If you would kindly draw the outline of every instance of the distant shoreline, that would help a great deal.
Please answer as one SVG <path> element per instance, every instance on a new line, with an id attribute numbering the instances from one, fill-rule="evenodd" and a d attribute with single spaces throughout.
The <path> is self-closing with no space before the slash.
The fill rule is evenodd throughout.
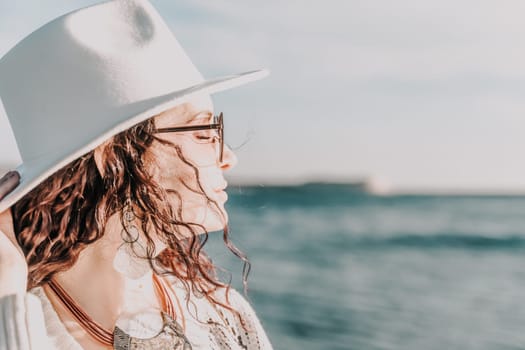
<path id="1" fill-rule="evenodd" d="M 465 196 L 496 197 L 500 196 L 509 197 L 520 197 L 525 196 L 525 189 L 502 189 L 480 188 L 437 188 L 433 189 L 425 188 L 393 188 L 386 191 L 374 191 L 366 181 L 350 181 L 346 182 L 342 181 L 320 181 L 290 182 L 281 182 L 255 181 L 230 181 L 229 187 L 258 189 L 265 188 L 271 189 L 288 188 L 307 189 L 318 188 L 347 190 L 365 193 L 372 195 L 389 196 L 401 196 L 405 195 L 414 196 Z"/>

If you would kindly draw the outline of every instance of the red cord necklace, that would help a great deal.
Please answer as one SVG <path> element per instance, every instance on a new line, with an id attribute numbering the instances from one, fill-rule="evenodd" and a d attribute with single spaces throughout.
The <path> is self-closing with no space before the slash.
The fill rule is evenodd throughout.
<path id="1" fill-rule="evenodd" d="M 53 280 L 49 280 L 48 285 L 61 302 L 78 322 L 85 331 L 98 341 L 107 346 L 111 346 L 115 349 L 129 349 L 132 344 L 141 348 L 146 348 L 155 349 L 167 345 L 174 349 L 191 349 L 191 345 L 185 336 L 182 327 L 175 320 L 176 318 L 173 303 L 167 291 L 166 283 L 155 274 L 153 274 L 153 281 L 156 294 L 160 301 L 164 323 L 163 328 L 156 336 L 148 339 L 135 338 L 130 336 L 117 327 L 113 332 L 109 331 L 93 320 L 59 284 Z"/>

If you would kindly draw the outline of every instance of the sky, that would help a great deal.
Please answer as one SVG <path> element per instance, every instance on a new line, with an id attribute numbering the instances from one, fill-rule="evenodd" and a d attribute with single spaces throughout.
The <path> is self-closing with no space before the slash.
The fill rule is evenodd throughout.
<path id="1" fill-rule="evenodd" d="M 445 191 L 456 190 L 525 192 L 525 164 L 523 160 L 525 121 L 525 30 L 522 17 L 525 5 L 521 0 L 486 1 L 482 0 L 382 0 L 327 0 L 323 1 L 299 0 L 252 2 L 213 0 L 158 0 L 152 1 L 203 75 L 208 78 L 266 67 L 272 74 L 264 80 L 214 95 L 215 110 L 225 112 L 226 140 L 237 152 L 239 163 L 228 176 L 235 181 L 262 183 L 293 183 L 312 180 L 349 181 L 366 178 L 393 190 L 422 191 Z M 0 1 L 0 56 L 31 31 L 55 17 L 80 7 L 100 2 L 84 0 Z M 12 167 L 20 162 L 13 136 L 4 114 L 0 109 L 0 168 Z"/>

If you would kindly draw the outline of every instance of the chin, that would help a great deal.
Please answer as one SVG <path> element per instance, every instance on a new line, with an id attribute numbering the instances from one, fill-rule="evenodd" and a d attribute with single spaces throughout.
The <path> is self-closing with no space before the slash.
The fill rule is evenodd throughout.
<path id="1" fill-rule="evenodd" d="M 206 211 L 202 225 L 204 226 L 207 232 L 222 231 L 228 222 L 228 215 L 222 204 L 220 207 L 220 215 L 211 209 L 206 210 Z"/>
<path id="2" fill-rule="evenodd" d="M 218 213 L 216 208 L 206 207 L 201 207 L 197 210 L 187 211 L 184 217 L 184 221 L 188 223 L 193 223 L 202 226 L 202 228 L 193 225 L 194 230 L 195 230 L 194 234 L 202 234 L 208 232 L 222 231 L 228 223 L 228 215 L 223 205 L 219 205 L 220 210 Z M 186 238 L 190 237 L 192 233 L 188 231 L 183 234 Z"/>

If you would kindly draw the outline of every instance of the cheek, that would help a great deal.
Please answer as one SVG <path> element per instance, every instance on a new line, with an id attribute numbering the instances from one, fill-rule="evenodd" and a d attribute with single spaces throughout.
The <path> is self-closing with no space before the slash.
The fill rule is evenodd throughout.
<path id="1" fill-rule="evenodd" d="M 158 184 L 167 189 L 177 189 L 180 185 L 181 181 L 187 181 L 190 177 L 189 169 L 190 167 L 184 164 L 182 160 L 178 156 L 176 150 L 165 147 L 152 147 L 147 157 L 149 166 L 149 172 L 153 177 L 153 178 Z"/>
<path id="2" fill-rule="evenodd" d="M 194 168 L 182 161 L 177 154 L 175 150 L 166 152 L 158 149 L 154 149 L 153 156 L 155 161 L 151 163 L 151 168 L 150 172 L 156 182 L 165 189 L 176 191 L 178 195 L 170 194 L 170 202 L 176 213 L 180 207 L 182 211 L 181 221 L 202 224 L 209 232 L 222 229 L 227 221 L 227 217 L 222 203 L 219 203 L 218 214 L 216 208 L 209 205 L 206 198 L 201 192 L 200 185 L 206 194 L 213 199 L 213 187 L 220 183 L 217 178 L 217 171 L 212 167 L 196 167 L 199 174 L 199 181 L 197 178 Z M 182 151 L 185 152 L 184 146 L 181 145 Z M 186 159 L 191 163 L 192 159 Z M 190 233 L 182 233 L 186 235 Z"/>
<path id="3" fill-rule="evenodd" d="M 216 180 L 216 164 L 204 166 L 200 165 L 196 160 L 187 155 L 196 154 L 195 144 L 191 142 L 182 142 L 179 145 L 185 158 L 183 161 L 179 156 L 176 150 L 166 147 L 159 147 L 153 148 L 150 156 L 151 162 L 151 173 L 155 181 L 164 188 L 175 190 L 186 196 L 195 197 L 195 191 L 201 192 L 199 185 L 201 185 L 205 193 L 209 195 L 213 192 L 212 186 L 221 182 Z"/>
<path id="4" fill-rule="evenodd" d="M 154 181 L 159 185 L 166 190 L 173 190 L 178 194 L 170 194 L 170 203 L 176 208 L 183 207 L 183 211 L 191 209 L 197 206 L 202 206 L 205 201 L 204 197 L 200 193 L 199 184 L 194 168 L 184 162 L 178 155 L 176 150 L 165 147 L 154 147 L 148 155 L 149 172 L 152 176 Z M 185 150 L 181 147 L 183 152 Z"/>

